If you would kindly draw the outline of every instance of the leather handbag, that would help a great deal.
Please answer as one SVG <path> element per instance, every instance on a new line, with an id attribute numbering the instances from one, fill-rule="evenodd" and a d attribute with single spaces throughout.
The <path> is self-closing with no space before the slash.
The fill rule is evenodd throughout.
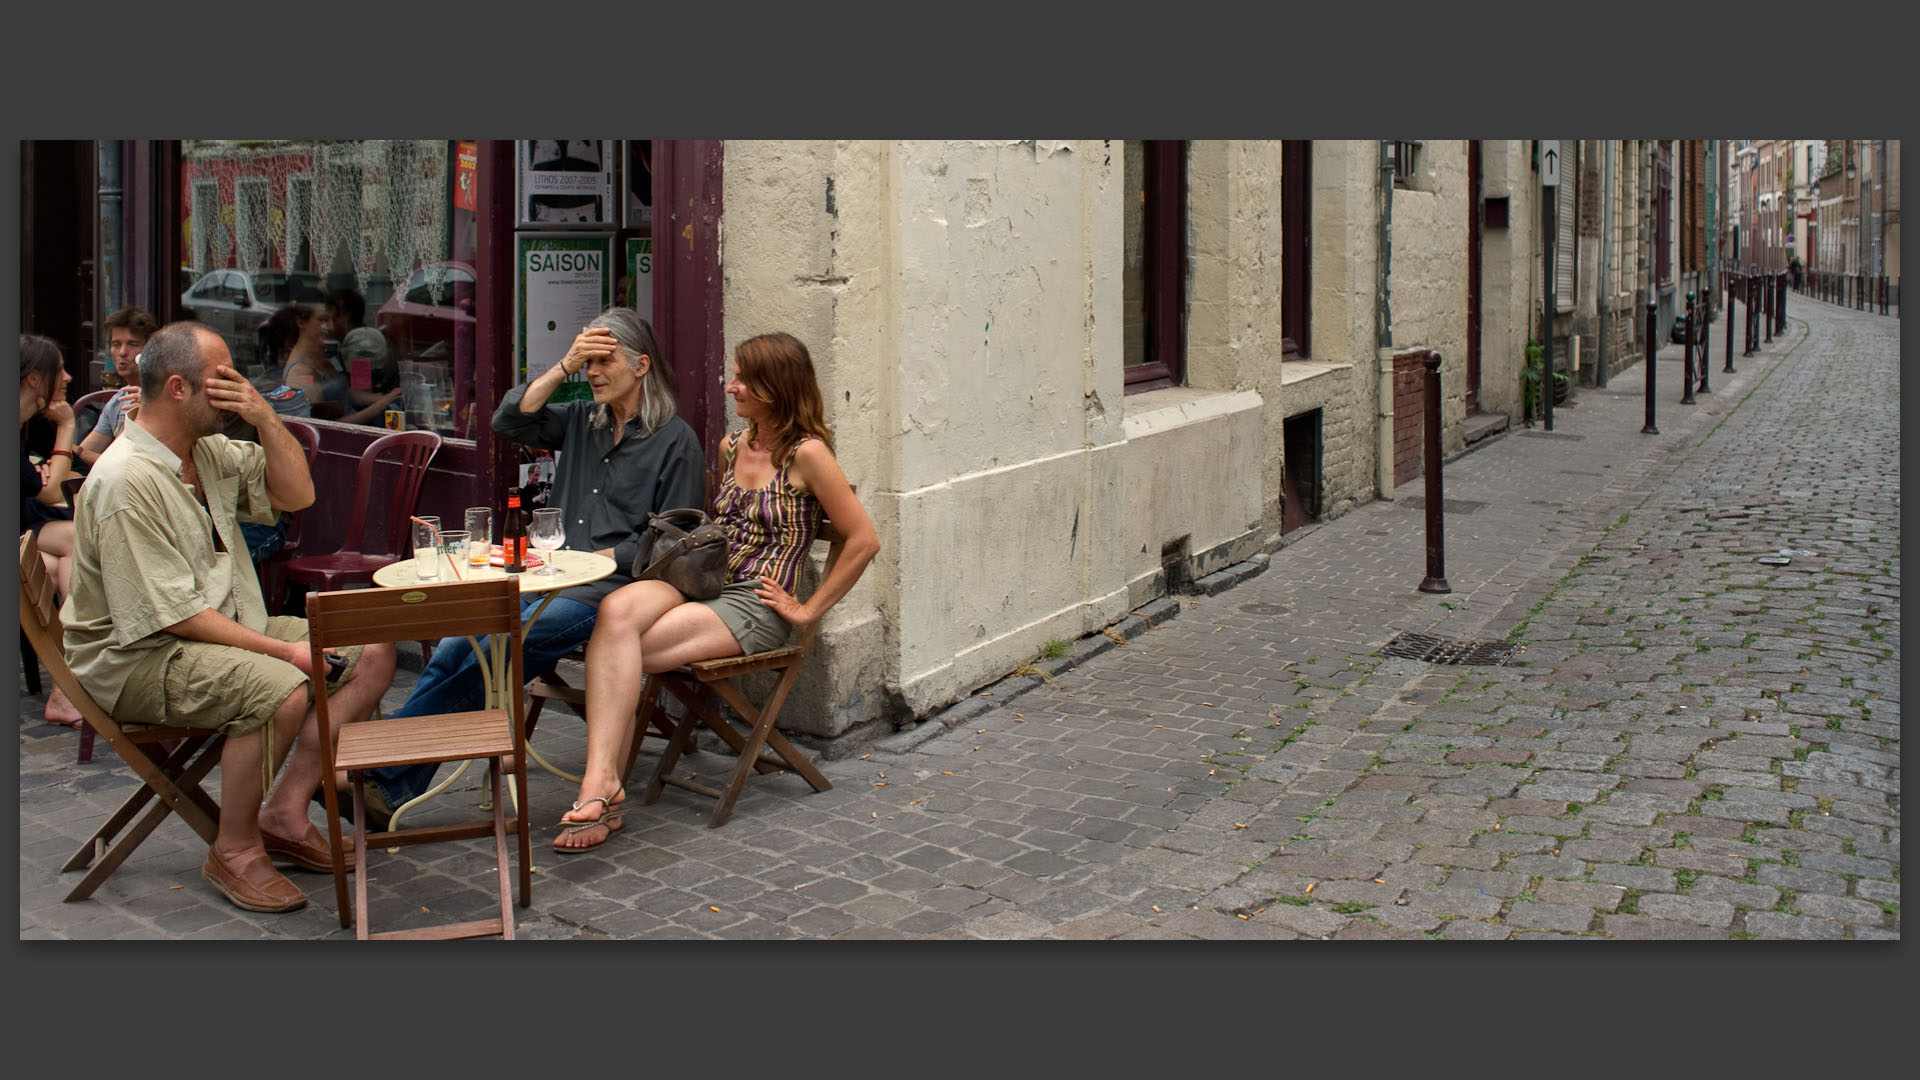
<path id="1" fill-rule="evenodd" d="M 631 574 L 637 580 L 663 580 L 691 600 L 709 600 L 718 597 L 729 579 L 727 538 L 723 529 L 698 508 L 681 508 L 650 515 Z"/>

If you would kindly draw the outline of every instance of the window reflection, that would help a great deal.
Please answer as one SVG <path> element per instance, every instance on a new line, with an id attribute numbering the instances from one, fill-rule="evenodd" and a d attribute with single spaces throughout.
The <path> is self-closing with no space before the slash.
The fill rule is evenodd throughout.
<path id="1" fill-rule="evenodd" d="M 454 200 L 456 143 L 442 140 L 217 140 L 182 142 L 182 267 L 184 311 L 223 335 L 237 363 L 265 391 L 294 380 L 308 392 L 306 405 L 316 419 L 436 430 L 452 438 L 474 435 L 475 363 L 473 326 L 475 215 Z M 291 315 L 269 330 L 276 313 L 295 305 L 320 320 L 322 343 L 301 348 L 297 329 L 308 321 Z"/>

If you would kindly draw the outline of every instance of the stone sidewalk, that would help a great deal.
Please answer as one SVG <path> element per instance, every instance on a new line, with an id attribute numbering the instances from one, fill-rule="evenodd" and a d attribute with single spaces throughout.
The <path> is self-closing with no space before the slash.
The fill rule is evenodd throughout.
<path id="1" fill-rule="evenodd" d="M 1898 936 L 1898 393 L 1860 394 L 1861 384 L 1897 389 L 1897 325 L 1795 297 L 1788 332 L 1723 375 L 1717 323 L 1710 394 L 1678 406 L 1680 347 L 1659 352 L 1658 435 L 1641 435 L 1643 373 L 1635 366 L 1556 411 L 1556 431 L 1513 429 L 1445 468 L 1447 596 L 1417 593 L 1424 571 L 1423 483 L 1296 534 L 1263 565 L 1234 568 L 1218 593 L 1161 600 L 1121 626 L 1126 644 L 1094 634 L 1042 676 L 1007 680 L 858 756 L 822 763 L 835 788 L 815 795 L 796 776 L 757 777 L 723 829 L 704 828 L 708 804 L 676 790 L 628 814 L 626 830 L 593 852 L 562 858 L 546 845 L 575 787 L 539 772 L 531 780 L 536 889 L 518 924 L 526 938 L 960 938 L 1690 936 Z M 128 790 L 124 767 L 74 764 L 72 733 L 28 721 L 21 724 L 21 933 L 23 938 L 342 938 L 325 876 L 299 875 L 315 902 L 293 915 L 257 916 L 228 907 L 197 875 L 204 847 L 179 823 L 166 825 L 87 903 L 60 904 L 71 877 L 56 868 Z M 475 841 L 374 856 L 373 921 L 382 928 L 485 916 L 491 846 Z M 1518 648 L 1511 663 L 1455 666 L 1381 655 L 1390 638 L 1410 632 Z M 535 739 L 549 760 L 576 769 L 584 750 L 578 721 L 549 713 Z M 418 820 L 469 809 L 476 786 L 466 781 Z M 732 759 L 705 752 L 687 764 L 711 781 Z M 1786 566 L 1755 563 L 1786 548 Z"/>

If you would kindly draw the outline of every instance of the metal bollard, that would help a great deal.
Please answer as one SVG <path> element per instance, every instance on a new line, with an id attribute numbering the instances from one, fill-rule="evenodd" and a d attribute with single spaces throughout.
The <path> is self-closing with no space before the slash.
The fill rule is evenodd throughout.
<path id="1" fill-rule="evenodd" d="M 1694 394 L 1693 347 L 1695 308 L 1695 295 L 1690 290 L 1686 295 L 1686 317 L 1683 352 L 1683 393 L 1679 403 L 1688 405 L 1695 404 Z"/>
<path id="2" fill-rule="evenodd" d="M 1451 589 L 1445 577 L 1441 448 L 1441 353 L 1429 349 L 1422 360 L 1426 368 L 1424 414 L 1425 437 L 1426 565 L 1426 579 L 1418 586 L 1419 591 L 1430 593 L 1450 593 Z M 1547 372 L 1548 385 L 1543 388 L 1543 396 L 1552 394 L 1551 372 Z"/>
<path id="3" fill-rule="evenodd" d="M 1646 313 L 1646 327 L 1644 364 L 1645 376 L 1645 421 L 1642 434 L 1659 434 L 1655 421 L 1656 409 L 1656 357 L 1657 303 L 1649 298 Z"/>
<path id="4" fill-rule="evenodd" d="M 1775 333 L 1784 335 L 1786 328 L 1787 277 L 1783 272 L 1777 282 L 1777 297 L 1775 307 Z"/>
<path id="5" fill-rule="evenodd" d="M 1746 297 L 1745 302 L 1745 338 L 1742 356 L 1751 356 L 1755 348 L 1755 339 L 1757 332 L 1758 300 L 1757 279 L 1749 274 L 1744 280 Z"/>
<path id="6" fill-rule="evenodd" d="M 1774 283 L 1770 276 L 1763 276 L 1759 282 L 1762 293 L 1762 344 L 1770 343 L 1772 339 L 1774 300 Z"/>
<path id="7" fill-rule="evenodd" d="M 1710 341 L 1711 321 L 1704 318 L 1708 305 L 1703 301 L 1699 307 L 1704 317 L 1700 329 L 1700 337 L 1697 368 L 1699 376 L 1699 381 L 1696 392 L 1700 394 L 1712 393 L 1709 386 L 1710 356 Z"/>
<path id="8" fill-rule="evenodd" d="M 1727 334 L 1725 348 L 1725 366 L 1722 373 L 1733 373 L 1733 348 L 1735 334 L 1731 319 L 1734 309 L 1734 287 L 1730 280 L 1728 288 L 1726 311 L 1728 318 Z"/>

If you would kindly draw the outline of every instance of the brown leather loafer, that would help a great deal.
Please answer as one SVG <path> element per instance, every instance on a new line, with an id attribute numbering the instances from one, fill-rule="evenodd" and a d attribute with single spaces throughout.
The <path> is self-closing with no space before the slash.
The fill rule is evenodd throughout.
<path id="1" fill-rule="evenodd" d="M 328 835 L 309 823 L 304 840 L 295 842 L 262 830 L 263 845 L 268 854 L 276 859 L 289 861 L 304 869 L 317 872 L 331 873 L 334 867 Z M 345 852 L 346 870 L 351 873 L 355 868 L 353 852 L 350 841 L 343 837 L 347 845 Z"/>
<path id="2" fill-rule="evenodd" d="M 236 906 L 246 910 L 267 913 L 283 913 L 303 908 L 308 902 L 306 895 L 288 879 L 273 868 L 270 858 L 263 854 L 251 857 L 240 867 L 233 867 L 221 860 L 216 852 L 210 849 L 202 868 L 203 876 L 218 889 Z"/>

